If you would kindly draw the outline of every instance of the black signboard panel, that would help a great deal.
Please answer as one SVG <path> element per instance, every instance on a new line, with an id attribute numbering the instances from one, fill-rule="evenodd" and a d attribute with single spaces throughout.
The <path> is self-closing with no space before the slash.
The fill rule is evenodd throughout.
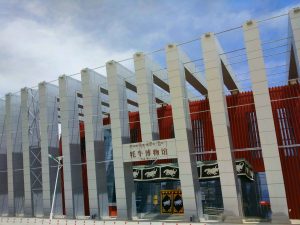
<path id="1" fill-rule="evenodd" d="M 179 169 L 177 166 L 169 165 L 162 165 L 160 166 L 155 166 L 142 168 L 138 167 L 133 168 L 133 175 L 134 181 L 141 181 L 164 180 L 179 180 Z M 218 178 L 219 176 L 219 170 L 217 162 L 212 162 L 210 163 L 204 163 L 197 166 L 198 177 L 201 181 L 201 179 L 205 179 Z M 240 159 L 235 162 L 236 167 L 237 175 L 242 176 L 246 176 L 249 180 L 254 180 L 254 173 L 250 164 L 245 160 Z"/>
<path id="2" fill-rule="evenodd" d="M 245 173 L 245 168 L 246 167 L 245 163 L 246 165 L 245 161 L 236 161 L 236 168 L 237 174 L 241 174 Z"/>
<path id="3" fill-rule="evenodd" d="M 164 214 L 171 214 L 173 211 L 173 195 L 172 191 L 161 191 L 161 213 Z"/>
<path id="4" fill-rule="evenodd" d="M 214 178 L 219 177 L 219 171 L 218 164 L 216 163 L 212 164 L 203 164 L 201 167 L 201 177 L 199 178 L 203 179 Z"/>
<path id="5" fill-rule="evenodd" d="M 184 213 L 184 209 L 183 204 L 182 195 L 181 191 L 173 191 L 173 213 L 176 214 L 182 214 Z"/>
<path id="6" fill-rule="evenodd" d="M 134 180 L 140 180 L 138 181 L 142 180 L 142 170 L 140 169 L 133 169 L 133 176 Z"/>
<path id="7" fill-rule="evenodd" d="M 178 167 L 164 166 L 162 167 L 161 168 L 161 179 L 171 179 L 178 180 L 179 178 L 179 169 Z"/>
<path id="8" fill-rule="evenodd" d="M 243 160 L 237 160 L 236 162 L 236 166 L 237 174 L 239 175 L 243 175 L 250 179 L 250 180 L 254 180 L 254 173 L 251 167 L 247 161 Z"/>
<path id="9" fill-rule="evenodd" d="M 144 168 L 143 171 L 143 179 L 144 181 L 151 180 L 160 179 L 160 167 L 154 167 L 150 168 Z"/>

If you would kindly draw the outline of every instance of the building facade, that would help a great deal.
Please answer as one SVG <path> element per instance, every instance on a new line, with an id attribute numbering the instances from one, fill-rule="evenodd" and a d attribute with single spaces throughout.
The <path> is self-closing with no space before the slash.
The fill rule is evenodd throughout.
<path id="1" fill-rule="evenodd" d="M 133 55 L 133 69 L 127 68 L 119 62 L 109 61 L 106 65 L 107 77 L 87 68 L 81 71 L 81 81 L 65 75 L 59 77 L 59 86 L 43 82 L 39 84 L 38 90 L 23 88 L 20 95 L 7 94 L 4 101 L 0 100 L 0 216 L 49 217 L 51 209 L 55 217 L 105 219 L 113 216 L 123 220 L 156 219 L 164 220 L 175 215 L 183 221 L 200 221 L 215 219 L 230 222 L 240 222 L 247 218 L 276 221 L 285 223 L 290 219 L 300 219 L 300 87 L 299 83 L 300 65 L 300 8 L 294 8 L 288 14 L 289 27 L 287 40 L 286 63 L 285 83 L 274 88 L 269 85 L 263 45 L 260 37 L 259 22 L 252 20 L 245 22 L 242 27 L 244 52 L 251 82 L 251 90 L 245 91 L 227 53 L 223 49 L 215 33 L 204 33 L 198 42 L 201 47 L 203 71 L 198 71 L 195 64 L 178 44 L 168 44 L 164 49 L 166 68 L 162 67 L 147 54 L 140 52 Z M 194 101 L 195 91 L 200 98 Z M 58 163 L 64 165 L 59 170 Z"/>

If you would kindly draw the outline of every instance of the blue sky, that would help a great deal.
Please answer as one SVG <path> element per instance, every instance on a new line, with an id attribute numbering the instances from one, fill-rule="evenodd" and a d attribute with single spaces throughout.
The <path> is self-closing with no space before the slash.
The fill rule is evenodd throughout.
<path id="1" fill-rule="evenodd" d="M 143 51 L 147 52 L 162 48 L 169 43 L 178 43 L 199 37 L 204 33 L 210 31 L 216 32 L 242 25 L 247 19 L 257 19 L 269 17 L 287 12 L 288 9 L 298 5 L 299 1 L 287 0 L 283 1 L 269 0 L 245 1 L 223 1 L 219 0 L 211 1 L 197 0 L 199 1 L 163 0 L 158 1 L 150 0 L 137 1 L 127 0 L 96 0 L 80 1 L 75 0 L 31 1 L 0 0 L 0 97 L 6 93 L 19 91 L 23 86 L 32 87 L 44 80 L 48 81 L 56 79 L 59 75 L 79 72 L 82 68 L 99 66 L 112 59 L 118 60 L 131 57 L 135 51 Z M 286 21 L 272 21 L 266 27 L 263 38 L 267 40 L 276 35 L 280 35 L 286 31 Z M 243 42 L 237 38 L 240 34 L 235 35 L 233 31 L 228 37 L 222 36 L 220 41 L 225 50 L 230 50 Z M 191 52 L 191 58 L 202 57 L 193 54 L 192 49 L 196 52 L 200 52 L 197 41 L 193 47 L 187 47 L 187 51 Z M 283 27 L 277 31 L 278 27 Z"/>

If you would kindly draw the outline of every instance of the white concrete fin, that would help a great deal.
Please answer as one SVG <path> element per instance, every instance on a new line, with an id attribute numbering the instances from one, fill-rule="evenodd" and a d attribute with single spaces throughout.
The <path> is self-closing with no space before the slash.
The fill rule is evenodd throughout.
<path id="1" fill-rule="evenodd" d="M 288 49 L 286 57 L 287 57 L 287 78 L 290 82 L 297 81 L 298 78 L 299 80 L 300 74 L 300 7 L 297 7 L 289 11 L 288 16 Z"/>
<path id="2" fill-rule="evenodd" d="M 196 90 L 203 95 L 207 94 L 206 82 L 202 73 L 198 71 L 197 72 L 196 66 L 194 62 L 191 62 L 191 60 L 182 50 L 180 54 L 181 54 L 182 62 L 186 70 L 185 73 L 186 81 Z M 151 68 L 153 68 L 153 81 L 156 86 L 155 90 L 157 98 L 158 98 L 158 96 L 164 96 L 160 98 L 159 99 L 167 103 L 171 102 L 169 97 L 165 92 L 169 93 L 170 92 L 169 88 L 168 75 L 167 70 L 162 68 L 157 63 L 152 60 L 151 63 Z M 188 88 L 187 90 L 188 98 L 190 99 L 194 99 L 198 97 L 196 96 L 194 91 Z"/>
<path id="3" fill-rule="evenodd" d="M 219 53 L 221 61 L 222 67 L 223 77 L 224 83 L 228 90 L 232 93 L 239 91 L 240 91 L 240 86 L 237 80 L 236 74 L 235 73 L 231 66 L 223 49 L 217 38 L 215 38 L 217 49 Z"/>

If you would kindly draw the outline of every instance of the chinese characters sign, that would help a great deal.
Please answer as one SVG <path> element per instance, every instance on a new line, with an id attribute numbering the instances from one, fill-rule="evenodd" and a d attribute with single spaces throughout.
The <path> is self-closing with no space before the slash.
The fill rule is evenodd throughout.
<path id="1" fill-rule="evenodd" d="M 137 161 L 150 160 L 163 159 L 172 158 L 176 157 L 176 147 L 175 140 L 173 139 L 169 139 L 167 140 L 163 140 L 144 142 L 139 143 L 135 143 L 123 145 L 124 157 L 124 161 Z"/>

